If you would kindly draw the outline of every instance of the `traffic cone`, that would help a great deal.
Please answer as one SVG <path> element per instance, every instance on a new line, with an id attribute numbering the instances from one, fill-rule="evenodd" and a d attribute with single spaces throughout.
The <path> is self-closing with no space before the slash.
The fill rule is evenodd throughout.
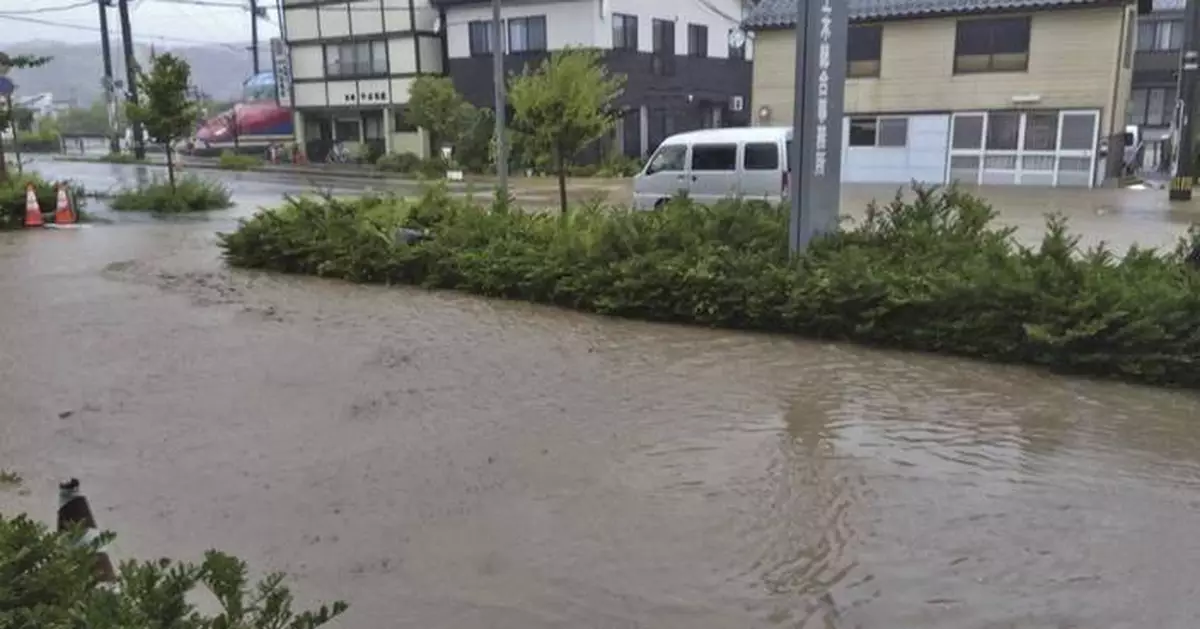
<path id="1" fill-rule="evenodd" d="M 26 213 L 24 223 L 25 227 L 37 227 L 44 226 L 44 221 L 37 197 L 36 188 L 32 183 L 27 184 L 26 199 Z"/>
<path id="2" fill-rule="evenodd" d="M 56 208 L 54 220 L 55 225 L 65 225 L 75 223 L 77 218 L 75 213 L 72 208 L 65 184 L 59 183 L 57 190 L 57 195 Z"/>
<path id="3" fill-rule="evenodd" d="M 97 538 L 100 533 L 86 497 L 81 493 L 79 480 L 74 478 L 59 484 L 59 506 L 57 516 L 57 529 L 60 533 L 69 530 L 75 525 L 82 525 L 85 531 L 80 543 L 89 543 Z M 106 552 L 102 550 L 97 553 L 95 569 L 97 578 L 102 582 L 109 583 L 116 581 L 115 570 Z"/>

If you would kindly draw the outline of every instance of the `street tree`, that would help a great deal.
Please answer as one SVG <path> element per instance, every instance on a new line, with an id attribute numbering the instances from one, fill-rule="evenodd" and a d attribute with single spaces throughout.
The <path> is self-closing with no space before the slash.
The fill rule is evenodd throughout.
<path id="1" fill-rule="evenodd" d="M 414 79 L 406 109 L 405 118 L 408 123 L 426 130 L 430 135 L 435 150 L 439 150 L 443 143 L 457 143 L 475 117 L 475 108 L 465 101 L 461 94 L 456 90 L 451 79 L 447 77 L 426 75 Z"/>
<path id="2" fill-rule="evenodd" d="M 128 118 L 141 123 L 150 139 L 164 148 L 167 161 L 168 178 L 172 191 L 176 190 L 174 154 L 172 149 L 176 142 L 190 135 L 199 116 L 199 105 L 191 98 L 190 77 L 190 65 L 183 59 L 168 53 L 154 55 L 149 73 L 138 69 L 137 78 L 140 96 L 138 104 L 127 104 Z"/>
<path id="3" fill-rule="evenodd" d="M 615 127 L 617 116 L 612 107 L 614 101 L 622 93 L 626 77 L 609 73 L 603 64 L 600 52 L 592 49 L 565 48 L 554 53 L 542 64 L 510 78 L 508 92 L 513 114 L 513 131 L 520 136 L 521 144 L 536 155 L 551 156 L 558 179 L 561 212 L 567 213 L 566 170 L 569 162 L 585 147 L 605 136 Z"/>
<path id="4" fill-rule="evenodd" d="M 23 55 L 12 56 L 0 51 L 0 76 L 6 75 L 10 69 L 27 69 L 41 66 L 49 62 L 52 58 L 43 56 Z M 13 120 L 13 113 L 7 104 L 0 107 L 0 182 L 8 180 L 7 165 L 3 142 L 3 133 L 7 131 Z"/>

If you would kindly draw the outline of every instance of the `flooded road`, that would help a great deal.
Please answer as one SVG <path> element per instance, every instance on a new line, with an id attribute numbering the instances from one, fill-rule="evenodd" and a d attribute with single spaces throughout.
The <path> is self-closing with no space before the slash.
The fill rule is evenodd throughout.
<path id="1" fill-rule="evenodd" d="M 26 492 L 0 488 L 0 510 L 53 519 L 56 479 L 81 477 L 102 526 L 119 532 L 116 556 L 196 558 L 210 546 L 238 553 L 257 568 L 289 571 L 303 600 L 345 598 L 352 606 L 338 627 L 440 629 L 628 628 L 741 629 L 748 627 L 907 629 L 1195 628 L 1200 625 L 1200 395 L 1046 376 L 1029 370 L 772 337 L 620 321 L 465 296 L 224 271 L 218 259 L 212 232 L 233 227 L 229 214 L 211 222 L 117 224 L 74 232 L 0 233 L 0 466 L 24 475 Z"/>

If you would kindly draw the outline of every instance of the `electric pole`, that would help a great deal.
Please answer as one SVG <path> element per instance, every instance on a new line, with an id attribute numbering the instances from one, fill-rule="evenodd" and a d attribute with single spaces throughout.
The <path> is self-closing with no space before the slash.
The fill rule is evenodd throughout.
<path id="1" fill-rule="evenodd" d="M 506 198 L 508 194 L 508 160 L 505 130 L 506 126 L 506 88 L 504 80 L 504 59 L 505 47 L 502 39 L 501 12 L 500 0 L 492 0 L 493 17 L 492 26 L 493 77 L 494 83 L 495 109 L 495 131 L 497 183 L 499 192 Z"/>
<path id="2" fill-rule="evenodd" d="M 114 118 L 114 82 L 110 40 L 108 28 L 107 9 L 111 4 L 111 0 L 98 0 L 99 16 L 99 22 L 101 33 L 101 44 L 103 61 L 104 77 L 103 81 L 105 105 L 108 122 L 110 152 L 115 154 L 120 152 L 120 145 Z"/>
<path id="3" fill-rule="evenodd" d="M 1200 66 L 1200 42 L 1197 41 L 1200 36 L 1200 3 L 1196 0 L 1186 0 L 1183 41 L 1184 45 L 1180 55 L 1180 63 L 1178 75 L 1178 144 L 1176 154 L 1176 168 L 1169 192 L 1169 199 L 1175 201 L 1190 201 L 1195 180 L 1195 162 L 1192 119 L 1196 108 L 1197 71 Z"/>
<path id="4" fill-rule="evenodd" d="M 137 89 L 137 64 L 135 56 L 129 16 L 128 0 L 117 0 L 122 31 L 123 49 L 125 59 L 127 80 L 127 101 L 131 104 L 136 104 L 138 100 Z M 132 124 L 134 151 L 135 159 L 145 159 L 145 147 L 142 127 L 141 123 L 135 120 Z"/>
<path id="5" fill-rule="evenodd" d="M 260 71 L 259 54 L 259 42 L 258 25 L 259 13 L 258 0 L 249 0 L 249 4 L 251 21 L 251 43 L 252 65 L 254 75 L 258 75 Z"/>

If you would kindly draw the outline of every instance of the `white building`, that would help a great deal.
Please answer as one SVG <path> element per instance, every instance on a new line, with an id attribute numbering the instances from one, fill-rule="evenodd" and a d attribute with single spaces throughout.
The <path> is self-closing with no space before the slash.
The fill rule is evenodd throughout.
<path id="1" fill-rule="evenodd" d="M 467 100 L 478 106 L 492 108 L 491 1 L 487 0 L 281 0 L 284 14 L 283 37 L 290 50 L 291 95 L 297 140 L 308 145 L 310 159 L 320 159 L 332 141 L 370 142 L 387 151 L 428 154 L 428 135 L 405 124 L 403 114 L 412 81 L 421 74 L 448 74 Z M 748 45 L 740 33 L 744 0 L 504 0 L 502 9 L 506 68 L 513 73 L 565 46 L 583 46 L 604 49 L 609 70 L 628 76 L 627 87 L 618 104 L 626 112 L 615 141 L 629 155 L 645 155 L 670 133 L 705 127 L 749 124 L 751 77 Z"/>
<path id="2" fill-rule="evenodd" d="M 751 49 L 740 30 L 744 0 L 505 0 L 502 7 L 504 23 L 502 29 L 507 72 L 520 72 L 528 63 L 535 63 L 550 52 L 567 47 L 585 47 L 603 50 L 609 71 L 627 76 L 626 89 L 617 103 L 626 113 L 616 132 L 616 148 L 631 156 L 647 155 L 669 134 L 701 128 L 750 124 Z M 489 0 L 431 0 L 445 12 L 447 68 L 456 86 L 474 105 L 491 107 L 493 100 L 491 45 L 492 6 Z"/>
<path id="3" fill-rule="evenodd" d="M 360 142 L 373 143 L 387 152 L 428 153 L 426 135 L 405 123 L 403 113 L 413 79 L 421 74 L 441 74 L 445 68 L 438 12 L 427 0 L 361 0 L 347 1 L 311 0 L 281 0 L 284 14 L 283 36 L 290 50 L 291 92 L 297 142 L 308 146 L 310 158 L 320 159 L 333 141 L 341 140 L 352 146 Z"/>

